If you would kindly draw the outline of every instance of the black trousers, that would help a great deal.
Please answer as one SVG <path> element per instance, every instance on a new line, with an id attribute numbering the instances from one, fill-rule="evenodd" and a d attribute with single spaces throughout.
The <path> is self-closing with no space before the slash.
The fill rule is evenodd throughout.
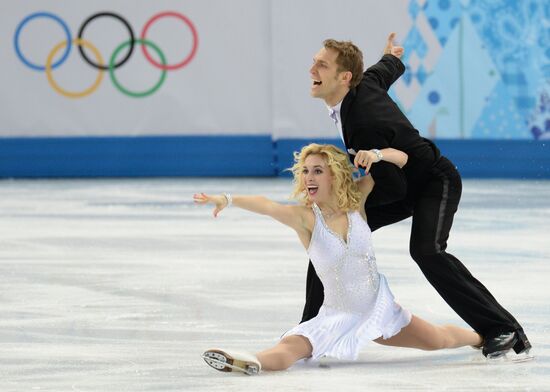
<path id="1" fill-rule="evenodd" d="M 420 191 L 414 201 L 403 201 L 388 205 L 366 209 L 367 217 L 369 225 L 373 231 L 379 228 L 402 220 L 412 216 L 412 224 L 410 242 L 410 254 L 430 283 L 457 314 L 475 330 L 485 337 L 522 328 L 514 317 L 502 307 L 482 283 L 478 281 L 456 257 L 446 252 L 447 242 L 455 213 L 458 207 L 462 190 L 461 178 L 454 165 L 446 157 L 442 157 L 431 171 L 431 176 L 424 188 Z M 316 316 L 324 299 L 324 291 L 323 286 L 310 262 L 307 275 L 306 298 L 302 321 L 306 321 Z"/>

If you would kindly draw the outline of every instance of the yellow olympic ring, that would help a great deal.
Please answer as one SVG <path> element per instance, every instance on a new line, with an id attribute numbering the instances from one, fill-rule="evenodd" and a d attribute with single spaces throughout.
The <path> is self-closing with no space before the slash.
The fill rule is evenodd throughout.
<path id="1" fill-rule="evenodd" d="M 102 70 L 100 70 L 96 79 L 90 87 L 80 92 L 73 92 L 62 89 L 55 81 L 52 74 L 52 65 L 53 59 L 57 52 L 68 45 L 66 39 L 54 47 L 48 56 L 45 67 L 45 71 L 49 83 L 52 88 L 60 94 L 69 98 L 80 98 L 90 94 L 98 88 L 103 78 L 104 74 Z M 96 58 L 98 64 L 102 66 L 104 62 L 100 52 L 95 46 L 88 41 L 83 39 L 73 39 L 73 44 L 90 49 Z"/>

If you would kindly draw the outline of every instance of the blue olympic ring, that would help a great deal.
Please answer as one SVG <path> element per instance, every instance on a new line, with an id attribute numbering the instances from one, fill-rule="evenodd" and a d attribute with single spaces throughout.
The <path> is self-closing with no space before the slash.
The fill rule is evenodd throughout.
<path id="1" fill-rule="evenodd" d="M 43 71 L 47 68 L 44 66 L 34 64 L 27 60 L 22 53 L 19 46 L 19 38 L 22 28 L 29 22 L 34 19 L 42 17 L 52 19 L 60 24 L 64 30 L 67 37 L 67 46 L 62 58 L 52 65 L 52 69 L 54 69 L 63 63 L 67 58 L 72 48 L 72 43 L 71 34 L 68 25 L 60 18 L 56 15 L 48 12 L 38 12 L 31 14 L 22 20 L 17 27 L 14 37 L 14 43 L 16 54 L 23 63 L 32 69 L 39 71 Z"/>

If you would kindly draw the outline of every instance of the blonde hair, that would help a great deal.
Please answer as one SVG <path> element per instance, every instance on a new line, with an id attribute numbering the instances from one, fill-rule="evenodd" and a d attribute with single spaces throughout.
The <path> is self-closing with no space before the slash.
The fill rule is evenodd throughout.
<path id="1" fill-rule="evenodd" d="M 348 159 L 347 154 L 337 147 L 333 145 L 325 144 L 324 145 L 312 143 L 303 147 L 300 152 L 294 152 L 294 165 L 290 168 L 294 177 L 294 188 L 291 197 L 306 205 L 312 204 L 307 197 L 307 191 L 303 179 L 303 168 L 306 158 L 312 155 L 320 155 L 325 161 L 333 177 L 333 190 L 336 194 L 339 208 L 345 211 L 359 210 L 362 198 L 362 194 L 353 179 L 352 172 L 353 174 L 352 166 Z"/>
<path id="2" fill-rule="evenodd" d="M 360 49 L 350 41 L 339 41 L 332 39 L 328 39 L 323 42 L 324 48 L 335 50 L 338 54 L 336 61 L 339 72 L 350 71 L 352 74 L 352 78 L 350 82 L 350 88 L 353 88 L 359 85 L 363 77 L 364 68 L 363 61 L 363 55 Z"/>

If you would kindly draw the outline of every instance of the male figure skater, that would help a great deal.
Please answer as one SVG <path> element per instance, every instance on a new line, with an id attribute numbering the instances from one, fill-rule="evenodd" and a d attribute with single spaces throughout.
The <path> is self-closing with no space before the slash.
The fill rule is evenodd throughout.
<path id="1" fill-rule="evenodd" d="M 405 49 L 392 43 L 396 33 L 391 33 L 380 61 L 363 72 L 362 52 L 351 42 L 328 39 L 314 58 L 310 73 L 312 81 L 311 95 L 324 101 L 354 164 L 365 168 L 374 178 L 376 186 L 366 205 L 368 223 L 372 230 L 412 217 L 410 253 L 428 280 L 453 310 L 484 338 L 482 354 L 490 358 L 502 356 L 511 349 L 518 353 L 528 352 L 531 346 L 521 326 L 516 320 L 467 269 L 456 257 L 446 251 L 448 237 L 461 195 L 461 178 L 453 163 L 443 156 L 433 142 L 421 136 L 386 92 L 406 69 L 400 59 Z M 307 278 L 306 299 L 302 322 L 314 318 L 323 302 L 323 287 L 310 261 Z M 408 153 L 408 162 L 402 170 L 382 160 L 380 149 L 391 147 Z"/>

